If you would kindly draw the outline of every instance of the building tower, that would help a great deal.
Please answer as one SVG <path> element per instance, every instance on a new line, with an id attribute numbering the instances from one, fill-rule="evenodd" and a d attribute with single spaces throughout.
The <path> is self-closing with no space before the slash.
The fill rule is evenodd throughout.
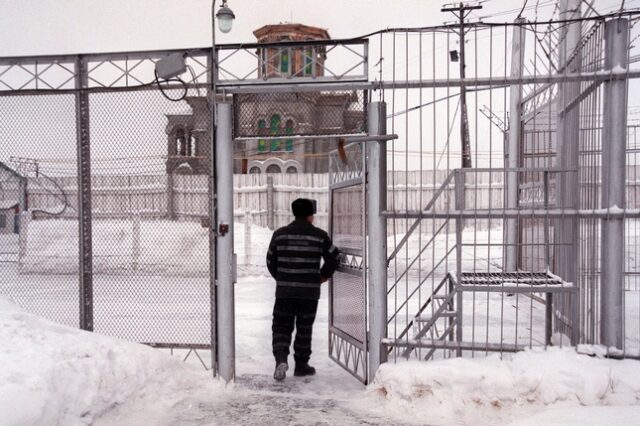
<path id="1" fill-rule="evenodd" d="M 362 129 L 364 114 L 362 108 L 352 108 L 359 101 L 356 92 L 327 92 L 243 94 L 240 101 L 235 102 L 235 137 L 241 137 L 234 144 L 234 173 L 326 173 L 328 169 L 328 152 L 337 147 L 337 139 L 332 137 L 296 140 L 295 135 L 353 133 L 355 129 Z M 196 119 L 209 117 L 204 98 L 190 97 L 186 99 L 191 110 L 181 114 L 167 115 L 168 123 L 166 131 L 169 138 L 167 168 L 167 173 L 207 174 L 209 130 L 206 121 Z M 320 80 L 324 77 L 325 63 L 327 55 L 325 45 L 266 47 L 257 49 L 258 65 L 257 77 L 264 80 L 289 81 L 293 79 Z M 295 23 L 284 23 L 275 25 L 267 25 L 253 31 L 258 43 L 271 43 L 287 41 L 314 41 L 331 39 L 327 30 Z"/>

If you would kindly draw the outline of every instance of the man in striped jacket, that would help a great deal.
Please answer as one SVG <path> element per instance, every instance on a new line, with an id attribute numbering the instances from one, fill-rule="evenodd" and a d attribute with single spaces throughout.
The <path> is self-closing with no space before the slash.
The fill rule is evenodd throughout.
<path id="1" fill-rule="evenodd" d="M 294 326 L 297 330 L 293 346 L 295 363 L 294 376 L 307 376 L 315 374 L 315 369 L 308 364 L 311 355 L 312 329 L 316 314 L 321 285 L 331 277 L 337 268 L 339 251 L 333 244 L 327 233 L 312 225 L 316 207 L 315 200 L 297 199 L 292 204 L 292 210 L 295 220 L 290 224 L 275 231 L 270 242 L 267 257 L 267 268 L 276 281 L 276 299 L 273 314 L 272 333 L 273 353 L 276 360 L 275 379 L 279 381 L 285 379 L 288 368 L 287 362 Z M 321 268 L 321 258 L 324 262 Z"/>

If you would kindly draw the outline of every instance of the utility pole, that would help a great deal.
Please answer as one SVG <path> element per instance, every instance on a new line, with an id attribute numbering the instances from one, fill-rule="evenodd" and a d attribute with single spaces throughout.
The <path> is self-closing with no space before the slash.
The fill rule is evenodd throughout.
<path id="1" fill-rule="evenodd" d="M 462 2 L 444 5 L 441 10 L 443 12 L 451 12 L 458 18 L 459 24 L 459 36 L 460 52 L 459 56 L 460 74 L 461 83 L 460 88 L 461 122 L 462 165 L 462 168 L 472 168 L 470 143 L 466 95 L 466 88 L 462 81 L 465 77 L 465 20 L 468 15 L 474 10 L 482 9 L 482 5 L 478 2 L 467 3 Z"/>

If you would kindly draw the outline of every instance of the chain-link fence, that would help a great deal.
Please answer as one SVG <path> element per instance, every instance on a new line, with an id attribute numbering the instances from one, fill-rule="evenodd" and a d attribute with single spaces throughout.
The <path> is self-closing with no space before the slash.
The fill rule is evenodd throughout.
<path id="1" fill-rule="evenodd" d="M 161 347 L 208 348 L 212 346 L 212 319 L 214 315 L 208 201 L 213 192 L 211 175 L 212 117 L 207 86 L 210 52 L 196 51 L 187 60 L 192 78 L 189 83 L 174 81 L 158 83 L 154 75 L 155 61 L 172 52 L 155 52 L 74 57 L 24 58 L 1 61 L 0 115 L 3 125 L 0 129 L 2 169 L 24 180 L 24 200 L 14 208 L 19 223 L 16 257 L 1 265 L 0 293 L 7 295 L 28 311 L 64 324 L 89 329 L 108 335 Z M 175 191 L 185 179 L 197 180 L 206 197 L 197 197 L 201 205 L 194 206 L 187 195 Z"/>

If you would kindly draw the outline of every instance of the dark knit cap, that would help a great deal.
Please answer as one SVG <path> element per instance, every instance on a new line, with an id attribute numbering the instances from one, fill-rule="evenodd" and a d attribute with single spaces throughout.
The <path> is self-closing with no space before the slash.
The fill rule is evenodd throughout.
<path id="1" fill-rule="evenodd" d="M 316 204 L 316 200 L 301 198 L 294 200 L 291 206 L 293 214 L 296 218 L 305 218 L 313 215 L 317 213 Z"/>

